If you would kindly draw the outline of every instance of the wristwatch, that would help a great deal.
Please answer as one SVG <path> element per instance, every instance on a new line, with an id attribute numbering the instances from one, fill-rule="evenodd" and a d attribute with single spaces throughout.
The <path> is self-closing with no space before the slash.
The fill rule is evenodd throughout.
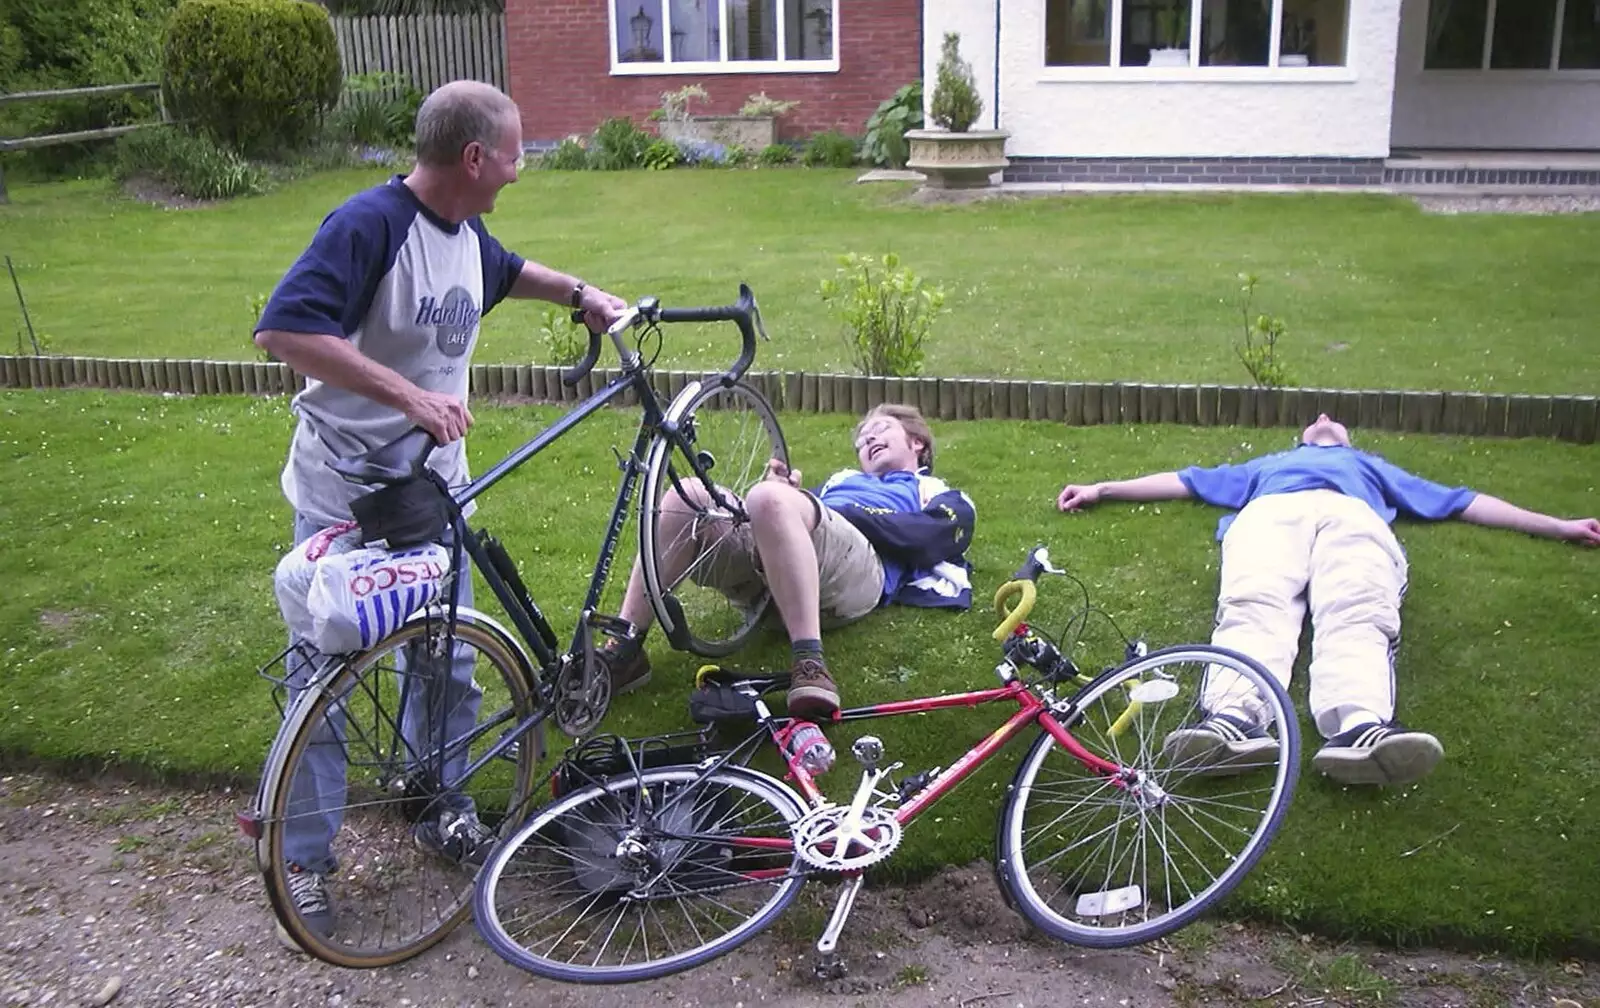
<path id="1" fill-rule="evenodd" d="M 583 293 L 586 289 L 588 285 L 584 281 L 580 280 L 575 283 L 570 295 L 570 306 L 574 309 L 579 309 L 581 305 Z"/>

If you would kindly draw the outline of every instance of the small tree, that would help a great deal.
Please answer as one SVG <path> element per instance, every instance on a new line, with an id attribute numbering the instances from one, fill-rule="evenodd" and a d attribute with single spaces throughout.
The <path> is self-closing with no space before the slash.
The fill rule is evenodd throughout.
<path id="1" fill-rule="evenodd" d="M 913 376 L 920 373 L 923 361 L 923 344 L 936 317 L 943 312 L 945 297 L 944 289 L 928 283 L 900 264 L 899 257 L 893 251 L 877 259 L 852 253 L 841 256 L 835 277 L 823 279 L 819 293 L 843 325 L 845 341 L 857 368 L 866 375 L 889 376 Z"/>
<path id="2" fill-rule="evenodd" d="M 1262 314 L 1252 315 L 1253 294 L 1259 281 L 1254 274 L 1241 273 L 1240 303 L 1242 335 L 1233 348 L 1257 386 L 1273 388 L 1292 384 L 1293 378 L 1287 366 L 1278 355 L 1279 341 L 1288 333 L 1282 318 Z"/>
<path id="3" fill-rule="evenodd" d="M 953 132 L 966 132 L 979 117 L 983 108 L 971 66 L 959 54 L 960 33 L 948 32 L 944 35 L 942 50 L 930 110 L 931 118 L 942 127 Z"/>

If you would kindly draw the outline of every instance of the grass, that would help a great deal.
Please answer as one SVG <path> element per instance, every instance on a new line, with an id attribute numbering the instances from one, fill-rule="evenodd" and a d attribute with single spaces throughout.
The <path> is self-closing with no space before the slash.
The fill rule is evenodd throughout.
<path id="1" fill-rule="evenodd" d="M 1600 216 L 1424 215 L 1408 200 L 1370 195 L 1079 196 L 933 208 L 906 203 L 903 187 L 852 186 L 847 170 L 750 172 L 529 173 L 502 194 L 489 223 L 504 244 L 629 297 L 656 293 L 668 304 L 726 303 L 741 279 L 759 294 L 775 342 L 762 348 L 761 365 L 792 370 L 849 371 L 849 359 L 816 291 L 840 252 L 898 252 L 907 266 L 948 288 L 950 310 L 930 337 L 926 373 L 1100 381 L 1247 382 L 1229 343 L 1239 330 L 1237 273 L 1260 275 L 1256 309 L 1287 321 L 1284 354 L 1299 383 L 1319 387 L 1445 389 L 1544 394 L 1590 393 L 1600 386 L 1589 280 L 1600 271 Z M 103 181 L 19 186 L 0 218 L 34 321 L 56 354 L 253 359 L 251 297 L 270 291 L 326 214 L 349 194 L 383 179 L 382 172 L 351 170 L 318 175 L 258 197 L 198 210 L 169 211 L 124 200 Z M 547 362 L 535 333 L 544 306 L 512 305 L 486 318 L 477 362 Z M 663 367 L 719 366 L 734 354 L 725 335 L 680 329 L 673 332 Z M 16 304 L 0 297 L 0 346 L 22 329 Z"/>
<path id="2" fill-rule="evenodd" d="M 288 541 L 289 517 L 276 483 L 291 420 L 284 400 L 162 398 L 92 392 L 0 393 L 0 457 L 14 475 L 0 492 L 0 539 L 11 544 L 0 602 L 0 751 L 250 782 L 275 731 L 276 714 L 254 669 L 283 644 L 269 578 Z M 1600 698 L 1590 685 L 1600 623 L 1600 552 L 1449 522 L 1401 528 L 1413 565 L 1400 670 L 1401 716 L 1445 741 L 1447 761 L 1424 783 L 1396 791 L 1344 789 L 1307 771 L 1285 829 L 1233 902 L 1236 912 L 1346 935 L 1405 941 L 1444 940 L 1522 951 L 1594 950 L 1600 840 L 1592 822 Z M 1058 516 L 1052 501 L 1063 480 L 1127 476 L 1189 463 L 1242 458 L 1288 441 L 1289 431 L 1056 425 L 989 421 L 939 424 L 941 475 L 972 492 L 980 515 L 972 555 L 980 600 L 1015 568 L 1024 549 L 1042 539 L 1089 584 L 1097 604 L 1155 645 L 1205 639 L 1215 601 L 1215 512 L 1197 504 L 1109 505 L 1083 516 Z M 488 495 L 477 519 L 504 539 L 557 627 L 571 625 L 614 492 L 610 446 L 626 441 L 628 415 L 604 411 Z M 982 687 L 995 661 L 991 614 L 981 605 L 964 614 L 894 609 L 828 636 L 829 655 L 849 702 L 862 703 Z M 1374 434 L 1367 444 L 1407 468 L 1559 513 L 1593 513 L 1600 447 Z M 910 829 L 888 871 L 910 876 L 992 854 L 993 815 L 1019 745 Z M 949 762 L 998 723 L 1001 712 L 953 711 L 870 723 L 908 773 Z M 695 660 L 654 642 L 656 675 L 649 688 L 620 699 L 606 727 L 631 735 L 687 727 L 686 698 Z M 784 416 L 796 464 L 814 475 L 849 462 L 849 416 Z M 556 409 L 479 406 L 472 442 L 480 467 L 530 436 Z M 1121 644 L 1102 623 L 1075 653 L 1086 669 L 1116 662 Z M 1072 613 L 1071 594 L 1053 586 L 1042 593 L 1039 623 L 1057 627 Z M 754 667 L 786 664 L 786 643 L 770 634 L 736 661 Z M 838 732 L 841 753 L 859 731 Z"/>

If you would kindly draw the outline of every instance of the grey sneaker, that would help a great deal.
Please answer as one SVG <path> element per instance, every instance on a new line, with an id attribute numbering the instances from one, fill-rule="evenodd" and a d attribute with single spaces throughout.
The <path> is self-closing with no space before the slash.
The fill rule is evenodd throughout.
<path id="1" fill-rule="evenodd" d="M 1175 769 L 1187 769 L 1200 776 L 1222 776 L 1238 774 L 1261 768 L 1277 766 L 1279 743 L 1263 729 L 1235 716 L 1224 714 L 1211 714 L 1194 724 L 1176 729 L 1168 735 L 1163 745 L 1163 754 Z"/>
<path id="2" fill-rule="evenodd" d="M 446 810 L 436 818 L 418 823 L 413 830 L 413 840 L 419 848 L 433 853 L 453 863 L 481 867 L 497 840 L 496 833 L 480 821 L 474 811 L 459 812 Z"/>
<path id="3" fill-rule="evenodd" d="M 323 939 L 331 938 L 334 922 L 333 913 L 327 890 L 327 875 L 309 871 L 291 863 L 287 867 L 287 886 L 292 904 L 302 923 L 309 931 Z M 304 951 L 279 921 L 276 927 L 276 934 L 280 942 L 292 951 Z"/>
<path id="4" fill-rule="evenodd" d="M 1437 738 L 1428 733 L 1408 730 L 1396 720 L 1386 724 L 1372 723 L 1356 726 L 1329 739 L 1313 758 L 1313 767 L 1328 777 L 1345 784 L 1399 785 L 1413 782 L 1428 774 L 1442 758 L 1444 750 Z"/>

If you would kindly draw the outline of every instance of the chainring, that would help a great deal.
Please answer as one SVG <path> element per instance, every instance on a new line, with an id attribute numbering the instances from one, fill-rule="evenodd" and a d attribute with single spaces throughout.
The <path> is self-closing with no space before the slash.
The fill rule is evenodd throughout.
<path id="1" fill-rule="evenodd" d="M 795 851 L 807 864 L 822 870 L 843 872 L 859 870 L 887 858 L 898 847 L 902 834 L 901 825 L 890 812 L 876 806 L 863 809 L 859 826 L 852 831 L 848 826 L 850 807 L 839 805 L 826 805 L 811 810 L 793 826 Z"/>
<path id="2" fill-rule="evenodd" d="M 603 661 L 585 661 L 570 656 L 563 661 L 555 679 L 552 716 L 560 730 L 571 738 L 582 738 L 594 730 L 606 715 L 612 697 L 611 680 L 608 668 Z"/>

